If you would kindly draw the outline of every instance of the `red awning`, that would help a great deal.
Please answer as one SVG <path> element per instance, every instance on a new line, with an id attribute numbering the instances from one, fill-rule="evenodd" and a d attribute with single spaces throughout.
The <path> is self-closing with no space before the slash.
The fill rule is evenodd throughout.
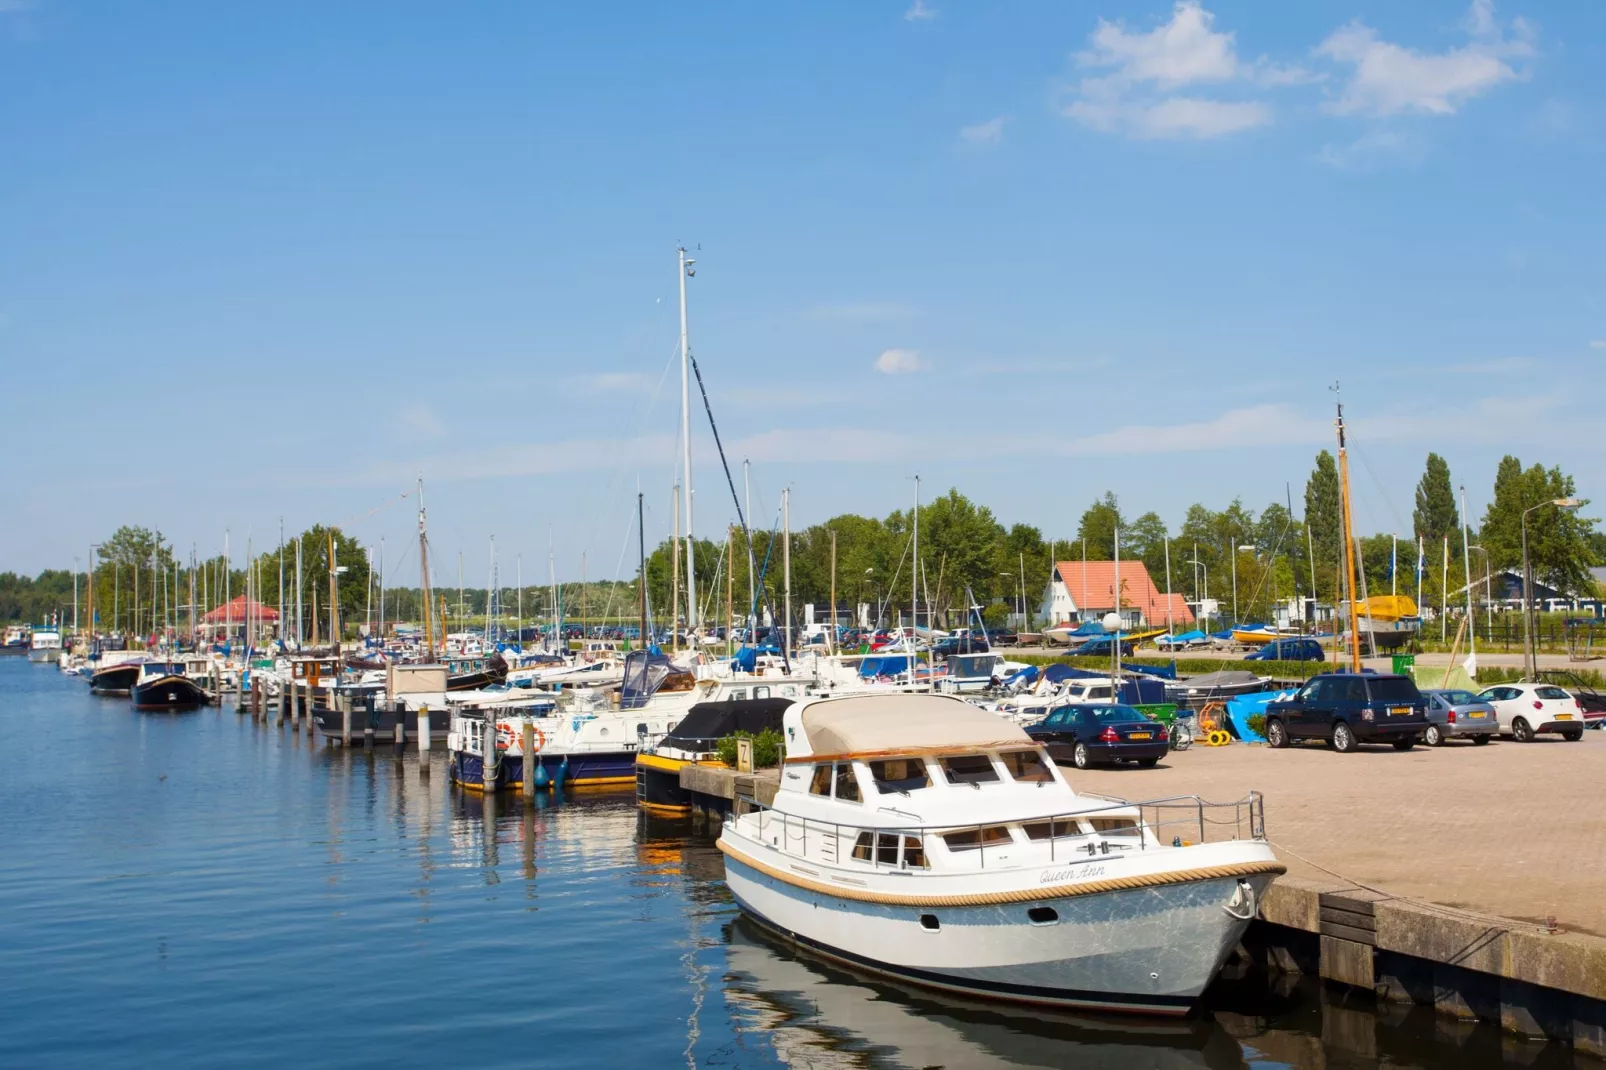
<path id="1" fill-rule="evenodd" d="M 253 621 L 278 622 L 279 614 L 275 608 L 253 601 L 249 601 L 242 595 L 225 605 L 216 608 L 206 614 L 204 621 L 209 624 L 245 623 L 248 614 Z"/>

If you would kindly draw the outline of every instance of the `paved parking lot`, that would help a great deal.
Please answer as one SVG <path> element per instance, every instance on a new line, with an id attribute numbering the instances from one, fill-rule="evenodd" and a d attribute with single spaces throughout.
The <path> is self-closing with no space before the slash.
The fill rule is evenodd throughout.
<path id="1" fill-rule="evenodd" d="M 1529 745 L 1500 740 L 1480 748 L 1467 741 L 1402 753 L 1385 746 L 1366 746 L 1355 754 L 1343 755 L 1314 743 L 1279 751 L 1237 743 L 1221 748 L 1196 747 L 1169 756 L 1155 769 L 1126 768 L 1064 771 L 1076 788 L 1134 800 L 1195 793 L 1211 801 L 1231 801 L 1257 789 L 1266 796 L 1266 830 L 1295 876 L 1324 875 L 1287 853 L 1292 851 L 1346 878 L 1398 895 L 1534 922 L 1554 914 L 1563 928 L 1606 936 L 1606 733 L 1590 731 L 1577 744 L 1546 736 Z"/>

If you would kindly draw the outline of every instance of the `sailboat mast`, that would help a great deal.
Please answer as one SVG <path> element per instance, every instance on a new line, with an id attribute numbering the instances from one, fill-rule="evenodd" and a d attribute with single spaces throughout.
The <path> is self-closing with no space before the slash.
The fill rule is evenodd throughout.
<path id="1" fill-rule="evenodd" d="M 691 467 L 689 384 L 689 347 L 687 321 L 686 279 L 695 274 L 691 267 L 696 261 L 687 257 L 685 248 L 681 246 L 678 250 L 680 264 L 679 277 L 679 297 L 682 401 L 681 420 L 684 509 L 686 522 L 686 560 L 687 624 L 688 632 L 696 631 L 697 623 L 696 590 L 694 571 L 693 504 L 693 489 Z"/>
<path id="2" fill-rule="evenodd" d="M 421 580 L 421 599 L 426 646 L 426 658 L 432 660 L 434 656 L 433 608 L 429 583 L 425 500 L 421 477 L 417 483 L 419 501 L 418 516 Z"/>
<path id="3" fill-rule="evenodd" d="M 334 528 L 330 528 L 327 532 L 330 594 L 330 637 L 333 644 L 335 654 L 339 654 L 341 643 L 338 609 L 338 572 L 336 547 L 333 537 Z"/>
<path id="4" fill-rule="evenodd" d="M 1351 670 L 1357 673 L 1362 669 L 1359 634 L 1358 605 L 1355 597 L 1356 585 L 1354 550 L 1352 539 L 1352 522 L 1345 427 L 1341 400 L 1337 404 L 1336 424 L 1338 443 L 1338 458 L 1341 483 L 1342 524 L 1343 551 L 1350 618 Z"/>
<path id="5" fill-rule="evenodd" d="M 671 652 L 678 651 L 680 592 L 680 486 L 675 486 L 672 496 L 673 528 L 671 554 L 672 571 L 670 624 Z"/>
<path id="6" fill-rule="evenodd" d="M 639 578 L 638 587 L 640 622 L 639 639 L 643 648 L 648 645 L 647 632 L 647 613 L 646 586 L 647 580 L 643 514 L 643 493 L 638 490 L 638 530 Z"/>

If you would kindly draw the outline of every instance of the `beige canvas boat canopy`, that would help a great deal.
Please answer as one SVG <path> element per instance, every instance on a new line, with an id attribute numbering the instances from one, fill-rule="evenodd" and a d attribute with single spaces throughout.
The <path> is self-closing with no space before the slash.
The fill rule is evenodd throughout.
<path id="1" fill-rule="evenodd" d="M 810 761 L 825 757 L 950 753 L 1008 746 L 1034 746 L 1029 736 L 1019 726 L 956 697 L 931 694 L 881 694 L 824 699 L 807 704 L 799 713 L 805 740 L 787 739 L 787 761 Z"/>

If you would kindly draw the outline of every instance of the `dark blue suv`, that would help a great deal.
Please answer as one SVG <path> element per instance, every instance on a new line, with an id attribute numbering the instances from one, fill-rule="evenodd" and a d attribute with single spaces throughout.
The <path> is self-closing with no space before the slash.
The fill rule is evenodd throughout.
<path id="1" fill-rule="evenodd" d="M 1319 642 L 1308 638 L 1286 638 L 1271 641 L 1258 650 L 1248 655 L 1244 660 L 1295 661 L 1323 661 L 1326 655 Z"/>
<path id="2" fill-rule="evenodd" d="M 1321 739 L 1342 753 L 1354 752 L 1362 742 L 1387 742 L 1400 751 L 1410 750 L 1428 726 L 1427 703 L 1412 679 L 1401 675 L 1344 672 L 1323 674 L 1311 678 L 1291 699 L 1271 702 L 1267 707 L 1265 733 L 1269 746 L 1280 749 L 1300 740 Z"/>

